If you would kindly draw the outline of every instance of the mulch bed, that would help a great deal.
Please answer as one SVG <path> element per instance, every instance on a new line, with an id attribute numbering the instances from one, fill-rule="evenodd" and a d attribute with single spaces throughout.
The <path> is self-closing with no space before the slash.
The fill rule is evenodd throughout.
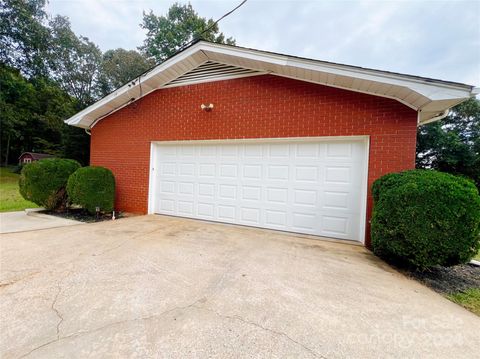
<path id="1" fill-rule="evenodd" d="M 97 216 L 91 214 L 85 210 L 81 208 L 71 208 L 63 212 L 47 211 L 41 211 L 40 213 L 46 214 L 63 218 L 75 220 L 83 222 L 91 223 L 112 220 L 112 213 L 101 213 Z M 116 219 L 124 217 L 122 216 L 124 215 L 120 212 L 115 212 Z"/>
<path id="2" fill-rule="evenodd" d="M 435 267 L 429 271 L 421 272 L 404 271 L 406 275 L 410 276 L 423 283 L 434 290 L 443 294 L 451 294 L 464 291 L 471 288 L 480 288 L 480 267 L 472 264 L 464 264 L 451 267 Z"/>

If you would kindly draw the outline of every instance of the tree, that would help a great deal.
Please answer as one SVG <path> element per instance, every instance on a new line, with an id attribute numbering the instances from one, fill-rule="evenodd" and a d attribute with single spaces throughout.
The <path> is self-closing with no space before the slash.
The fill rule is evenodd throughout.
<path id="1" fill-rule="evenodd" d="M 61 16 L 57 16 L 49 22 L 52 34 L 52 46 L 50 51 L 49 58 L 51 73 L 52 78 L 60 84 L 60 86 L 72 96 L 77 99 L 79 106 L 78 110 L 94 102 L 98 97 L 98 83 L 100 72 L 102 55 L 100 49 L 92 42 L 88 38 L 81 36 L 77 37 L 71 29 L 69 19 Z"/>
<path id="2" fill-rule="evenodd" d="M 109 50 L 103 54 L 100 79 L 99 83 L 101 95 L 105 95 L 109 93 L 135 78 L 150 68 L 154 65 L 153 61 L 148 60 L 144 55 L 134 50 L 126 50 L 120 48 L 113 50 Z"/>
<path id="3" fill-rule="evenodd" d="M 66 125 L 63 121 L 77 112 L 78 105 L 76 100 L 71 97 L 54 82 L 44 78 L 26 79 L 18 70 L 2 65 L 0 69 L 0 111 L 1 115 L 0 138 L 0 151 L 2 155 L 1 163 L 8 164 L 14 162 L 23 151 L 33 151 L 52 154 L 58 156 L 76 159 L 83 164 L 88 164 L 89 150 L 89 138 L 83 130 Z"/>
<path id="4" fill-rule="evenodd" d="M 472 98 L 467 101 L 453 108 L 448 116 L 440 121 L 425 125 L 419 127 L 417 135 L 417 149 L 416 168 L 428 168 L 459 175 L 463 175 L 474 180 L 478 188 L 480 188 L 480 101 L 474 98 Z"/>
<path id="5" fill-rule="evenodd" d="M 34 91 L 33 86 L 26 81 L 21 75 L 18 70 L 14 70 L 2 65 L 0 69 L 0 101 L 1 124 L 0 129 L 1 152 L 4 157 L 1 161 L 7 165 L 11 154 L 11 150 L 13 143 L 22 140 L 22 129 L 25 128 L 29 120 L 30 106 L 28 99 L 31 98 Z"/>
<path id="6" fill-rule="evenodd" d="M 44 10 L 46 0 L 1 0 L 0 5 L 0 61 L 5 64 L 16 68 L 28 76 L 46 76 L 48 69 L 44 61 L 50 44 L 50 39 L 49 30 L 46 24 L 47 16 Z"/>
<path id="7" fill-rule="evenodd" d="M 144 54 L 150 58 L 154 58 L 158 63 L 171 56 L 192 40 L 201 39 L 219 43 L 235 44 L 234 38 L 225 38 L 225 35 L 219 31 L 218 24 L 215 24 L 214 20 L 200 17 L 190 4 L 184 4 L 174 3 L 169 9 L 165 16 L 157 16 L 151 11 L 148 13 L 143 12 L 143 20 L 141 27 L 147 31 L 146 38 L 143 46 L 139 48 Z"/>

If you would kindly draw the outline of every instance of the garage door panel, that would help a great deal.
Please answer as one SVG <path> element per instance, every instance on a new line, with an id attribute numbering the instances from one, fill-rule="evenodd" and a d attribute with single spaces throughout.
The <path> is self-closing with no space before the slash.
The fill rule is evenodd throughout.
<path id="1" fill-rule="evenodd" d="M 166 176 L 171 176 L 169 175 L 175 176 L 177 171 L 177 167 L 176 163 L 169 162 L 165 162 L 160 165 L 160 171 L 161 175 Z"/>
<path id="2" fill-rule="evenodd" d="M 309 233 L 313 234 L 317 232 L 318 222 L 318 215 L 310 212 L 305 213 L 301 211 L 293 211 L 292 216 L 292 228 L 300 232 Z"/>
<path id="3" fill-rule="evenodd" d="M 200 163 L 198 166 L 198 176 L 201 178 L 206 178 L 204 177 L 211 178 L 212 178 L 216 176 L 216 164 L 214 163 Z"/>
<path id="4" fill-rule="evenodd" d="M 243 151 L 244 157 L 247 161 L 248 163 L 248 160 L 263 159 L 264 155 L 264 150 L 265 146 L 262 144 L 247 144 L 243 145 Z"/>
<path id="5" fill-rule="evenodd" d="M 211 202 L 211 203 L 201 200 L 197 203 L 197 214 L 200 218 L 207 219 L 215 219 L 215 203 Z"/>
<path id="6" fill-rule="evenodd" d="M 316 208 L 318 205 L 318 191 L 316 190 L 302 189 L 294 189 L 293 192 L 293 205 L 297 206 L 308 207 L 312 207 Z"/>
<path id="7" fill-rule="evenodd" d="M 178 164 L 178 175 L 182 177 L 189 176 L 195 176 L 196 174 L 196 170 L 195 172 L 196 166 L 196 164 L 194 163 L 190 163 L 186 162 L 188 163 L 182 163 Z"/>
<path id="8" fill-rule="evenodd" d="M 323 208 L 332 209 L 338 209 L 347 210 L 351 209 L 353 204 L 350 198 L 351 198 L 350 193 L 339 190 L 327 190 L 323 192 L 323 199 L 321 203 L 323 204 Z"/>
<path id="9" fill-rule="evenodd" d="M 289 166 L 287 165 L 275 164 L 267 164 L 267 173 L 266 178 L 267 180 L 280 181 L 287 181 L 289 178 Z"/>
<path id="10" fill-rule="evenodd" d="M 262 176 L 262 165 L 260 164 L 244 164 L 243 167 L 243 179 L 250 180 L 261 180 Z"/>
<path id="11" fill-rule="evenodd" d="M 193 196 L 195 192 L 195 183 L 192 181 L 181 181 L 183 182 L 178 182 L 178 195 L 189 195 Z"/>
<path id="12" fill-rule="evenodd" d="M 203 158 L 214 157 L 217 155 L 217 151 L 218 147 L 215 145 L 201 145 L 203 146 L 199 146 L 199 154 L 200 158 Z"/>
<path id="13" fill-rule="evenodd" d="M 325 233 L 330 233 L 333 235 L 348 236 L 349 232 L 349 218 L 340 216 L 333 216 L 335 215 L 322 215 L 322 228 Z"/>
<path id="14" fill-rule="evenodd" d="M 228 163 L 226 164 L 220 164 L 219 167 L 219 175 L 220 179 L 237 179 L 238 177 L 238 164 Z"/>
<path id="15" fill-rule="evenodd" d="M 253 201 L 257 202 L 261 201 L 262 197 L 262 186 L 256 185 L 258 186 L 252 185 L 243 185 L 240 190 L 242 194 L 241 196 L 241 200 L 246 201 Z"/>
<path id="16" fill-rule="evenodd" d="M 216 185 L 213 183 L 198 183 L 197 188 L 197 192 L 198 198 L 203 200 L 206 201 L 210 201 L 208 200 L 214 201 L 215 199 Z"/>
<path id="17" fill-rule="evenodd" d="M 229 223 L 235 223 L 237 219 L 237 208 L 235 205 L 220 204 L 217 208 L 217 214 L 218 218 Z"/>
<path id="18" fill-rule="evenodd" d="M 270 142 L 222 143 L 202 144 L 198 143 L 157 145 L 156 166 L 160 169 L 157 174 L 154 212 L 203 219 L 347 239 L 360 239 L 360 218 L 364 210 L 362 196 L 365 187 L 367 148 L 364 141 L 355 140 L 323 141 L 316 140 L 294 141 L 275 141 Z"/>
<path id="19" fill-rule="evenodd" d="M 345 166 L 337 165 L 325 165 L 325 172 L 324 180 L 325 184 L 329 184 L 338 185 L 342 184 L 349 185 L 353 182 L 352 173 L 352 166 L 344 165 Z"/>
<path id="20" fill-rule="evenodd" d="M 240 214 L 239 223 L 248 225 L 252 225 L 257 226 L 261 224 L 260 219 L 261 215 L 261 211 L 260 208 L 252 207 L 241 207 L 240 210 Z"/>
<path id="21" fill-rule="evenodd" d="M 353 151 L 352 150 L 352 144 L 350 143 L 338 142 L 331 142 L 326 144 L 326 151 L 325 155 L 326 159 L 333 159 L 337 160 L 342 159 L 351 159 Z"/>
<path id="22" fill-rule="evenodd" d="M 191 200 L 187 200 L 187 201 L 179 199 L 178 200 L 178 206 L 177 210 L 178 214 L 186 216 L 193 216 L 195 213 L 194 202 Z"/>
<path id="23" fill-rule="evenodd" d="M 288 211 L 284 210 L 265 209 L 265 221 L 264 223 L 267 228 L 271 228 L 275 229 L 286 230 L 289 228 L 288 223 Z"/>
<path id="24" fill-rule="evenodd" d="M 302 182 L 313 183 L 318 184 L 319 178 L 319 170 L 318 165 L 308 165 L 300 166 L 296 165 L 294 169 L 294 180 L 297 182 Z"/>
<path id="25" fill-rule="evenodd" d="M 295 148 L 296 152 L 295 151 L 296 159 L 299 160 L 312 160 L 317 161 L 320 157 L 320 145 L 317 143 L 297 143 L 299 144 L 295 144 Z"/>
<path id="26" fill-rule="evenodd" d="M 288 188 L 276 187 L 266 187 L 264 188 L 265 194 L 265 201 L 270 204 L 279 204 L 286 205 L 288 202 L 288 198 L 289 192 Z"/>

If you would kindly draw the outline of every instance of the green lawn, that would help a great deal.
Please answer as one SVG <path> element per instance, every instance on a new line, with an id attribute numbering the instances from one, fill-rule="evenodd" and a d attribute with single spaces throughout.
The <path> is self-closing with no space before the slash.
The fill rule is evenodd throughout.
<path id="1" fill-rule="evenodd" d="M 0 167 L 0 212 L 20 211 L 26 208 L 35 208 L 39 206 L 31 202 L 27 201 L 20 195 L 18 185 L 18 181 L 19 175 L 11 172 L 11 168 L 7 167 Z"/>
<path id="2" fill-rule="evenodd" d="M 466 292 L 460 292 L 446 296 L 451 300 L 461 305 L 467 309 L 480 316 L 480 288 L 472 288 L 465 291 Z"/>

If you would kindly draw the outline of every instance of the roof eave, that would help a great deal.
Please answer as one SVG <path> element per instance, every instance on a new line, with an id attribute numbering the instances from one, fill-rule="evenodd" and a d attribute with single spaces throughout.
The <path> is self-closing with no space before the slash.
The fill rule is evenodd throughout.
<path id="1" fill-rule="evenodd" d="M 401 102 L 419 112 L 419 125 L 434 121 L 445 109 L 440 107 L 460 103 L 477 93 L 479 89 L 469 85 L 394 73 L 308 59 L 245 48 L 199 41 L 121 87 L 65 121 L 67 124 L 83 128 L 90 128 L 101 119 L 156 90 L 161 88 L 171 80 L 169 72 L 176 69 L 181 77 L 183 71 L 189 72 L 189 66 L 196 66 L 206 60 L 228 63 L 228 61 L 248 64 L 253 69 L 280 76 L 288 77 L 332 87 L 342 88 L 351 91 L 367 93 L 376 96 L 392 98 Z M 289 76 L 285 74 L 298 70 L 338 77 L 340 83 L 333 83 L 317 81 L 311 81 L 304 76 Z M 342 87 L 341 79 L 353 79 L 353 81 L 377 84 L 388 90 L 377 92 L 362 91 L 363 83 L 356 88 L 348 87 Z M 140 81 L 149 91 L 139 90 Z M 407 94 L 402 98 L 398 95 L 402 92 Z M 112 105 L 115 101 L 118 105 Z M 278 73 L 283 69 L 283 73 Z"/>

